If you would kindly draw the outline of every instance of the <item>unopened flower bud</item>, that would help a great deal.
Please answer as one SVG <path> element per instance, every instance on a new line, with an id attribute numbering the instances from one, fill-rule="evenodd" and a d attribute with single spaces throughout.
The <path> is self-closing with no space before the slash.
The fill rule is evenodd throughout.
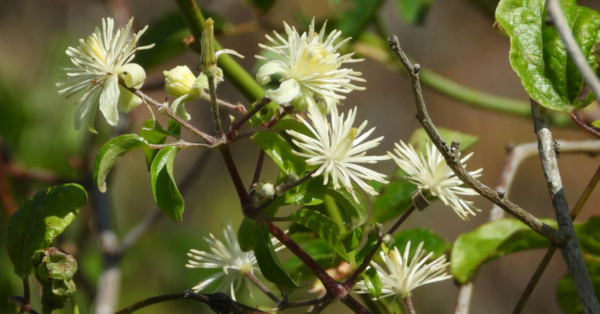
<path id="1" fill-rule="evenodd" d="M 191 94 L 196 77 L 187 66 L 178 66 L 169 71 L 163 71 L 165 78 L 165 91 L 168 96 L 177 98 L 187 94 Z"/>
<path id="2" fill-rule="evenodd" d="M 296 183 L 299 179 L 298 175 L 292 172 L 288 172 L 285 184 L 292 184 Z"/>
<path id="3" fill-rule="evenodd" d="M 209 17 L 205 22 L 201 42 L 201 65 L 202 71 L 205 75 L 209 77 L 215 75 L 217 70 L 217 57 L 215 51 L 214 24 L 213 20 Z"/>
<path id="4" fill-rule="evenodd" d="M 274 194 L 275 196 L 275 188 L 273 184 L 269 183 L 265 183 L 263 184 L 258 186 L 257 188 L 257 192 L 258 192 L 264 196 L 271 198 Z"/>
<path id="5" fill-rule="evenodd" d="M 394 243 L 394 239 L 391 235 L 387 234 L 382 238 L 383 243 L 384 243 L 389 246 L 390 246 Z"/>
<path id="6" fill-rule="evenodd" d="M 379 236 L 383 235 L 382 234 L 383 226 L 381 223 L 376 223 L 373 225 L 373 229 L 375 233 Z"/>

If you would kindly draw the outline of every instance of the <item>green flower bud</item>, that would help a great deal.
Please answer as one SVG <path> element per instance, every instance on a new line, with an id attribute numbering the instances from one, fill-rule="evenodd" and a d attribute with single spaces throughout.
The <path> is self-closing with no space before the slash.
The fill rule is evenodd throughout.
<path id="1" fill-rule="evenodd" d="M 199 90 L 194 90 L 194 83 L 197 79 L 187 66 L 178 66 L 169 71 L 163 71 L 165 78 L 165 91 L 168 96 L 177 98 L 184 95 L 193 94 L 199 93 Z"/>
<path id="2" fill-rule="evenodd" d="M 214 24 L 213 20 L 209 17 L 205 22 L 201 42 L 201 63 L 202 71 L 205 75 L 209 77 L 215 75 L 217 68 L 217 57 L 215 51 Z"/>

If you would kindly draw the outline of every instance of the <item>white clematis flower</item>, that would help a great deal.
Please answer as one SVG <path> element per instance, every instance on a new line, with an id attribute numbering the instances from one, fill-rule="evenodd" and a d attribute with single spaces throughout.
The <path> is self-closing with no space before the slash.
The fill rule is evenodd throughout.
<path id="1" fill-rule="evenodd" d="M 299 34 L 295 29 L 284 22 L 287 39 L 276 32 L 274 34 L 277 40 L 266 34 L 266 38 L 275 46 L 258 45 L 262 48 L 266 49 L 281 56 L 283 60 L 269 60 L 258 71 L 256 77 L 259 84 L 263 85 L 269 83 L 272 75 L 280 75 L 282 78 L 280 86 L 277 90 L 269 90 L 265 93 L 266 97 L 279 104 L 291 102 L 298 111 L 303 111 L 306 106 L 315 104 L 314 96 L 322 101 L 322 108 L 323 112 L 329 112 L 344 96 L 336 93 L 348 93 L 354 90 L 362 90 L 366 88 L 353 85 L 352 81 L 366 82 L 358 76 L 363 74 L 348 68 L 341 68 L 342 64 L 362 61 L 365 59 L 352 59 L 353 53 L 342 55 L 336 50 L 352 38 L 347 38 L 334 45 L 334 42 L 341 36 L 341 31 L 333 30 L 326 38 L 325 30 L 326 22 L 319 33 L 314 32 L 314 17 L 307 33 Z M 261 56 L 255 56 L 260 59 L 268 59 Z"/>
<path id="2" fill-rule="evenodd" d="M 86 39 L 80 39 L 78 48 L 69 47 L 66 52 L 76 68 L 65 68 L 68 77 L 62 82 L 56 83 L 57 87 L 68 86 L 58 92 L 67 98 L 82 90 L 87 91 L 76 104 L 81 104 L 75 115 L 75 128 L 79 129 L 83 121 L 88 121 L 90 129 L 93 133 L 93 120 L 98 106 L 110 125 L 116 125 L 118 121 L 118 111 L 128 112 L 141 103 L 141 99 L 130 92 L 119 84 L 120 79 L 127 87 L 138 89 L 143 85 L 146 75 L 144 69 L 136 63 L 130 63 L 135 56 L 135 51 L 152 48 L 154 44 L 142 47 L 136 47 L 137 42 L 142 34 L 146 31 L 147 26 L 129 39 L 128 38 L 132 23 L 133 17 L 124 29 L 119 29 L 114 33 L 114 22 L 112 18 L 102 19 L 102 31 L 98 28 Z"/>
<path id="3" fill-rule="evenodd" d="M 243 283 L 247 292 L 251 296 L 252 289 L 250 280 L 247 275 L 248 272 L 261 274 L 260 270 L 256 265 L 257 261 L 253 251 L 247 252 L 242 251 L 231 223 L 230 219 L 227 218 L 223 223 L 222 230 L 226 245 L 210 234 L 211 239 L 204 238 L 209 245 L 211 253 L 193 249 L 187 254 L 191 258 L 185 266 L 191 268 L 214 268 L 223 270 L 204 279 L 197 285 L 192 288 L 197 293 L 201 291 L 216 281 L 223 279 L 215 291 L 220 291 L 228 294 L 235 300 L 235 291 L 239 289 Z M 272 242 L 274 246 L 280 242 L 273 237 Z M 284 246 L 275 247 L 276 252 L 284 248 Z"/>
<path id="4" fill-rule="evenodd" d="M 381 280 L 382 286 L 382 293 L 381 298 L 393 295 L 397 295 L 403 297 L 409 296 L 411 291 L 418 287 L 423 285 L 448 279 L 453 276 L 446 274 L 446 268 L 450 263 L 445 261 L 447 256 L 443 255 L 427 265 L 426 263 L 433 253 L 432 251 L 426 256 L 423 255 L 427 254 L 422 249 L 424 242 L 420 243 L 412 260 L 409 262 L 410 240 L 406 246 L 403 258 L 400 254 L 397 247 L 390 251 L 387 257 L 384 252 L 380 252 L 381 257 L 387 267 L 388 271 L 385 271 L 381 266 L 374 262 L 371 262 L 371 266 L 375 268 Z M 354 287 L 356 293 L 369 293 L 364 281 L 360 281 Z"/>
<path id="5" fill-rule="evenodd" d="M 443 156 L 437 149 L 434 144 L 427 144 L 426 158 L 422 153 L 418 154 L 412 146 L 400 141 L 400 144 L 396 143 L 395 155 L 389 151 L 388 153 L 396 162 L 398 166 L 408 174 L 407 179 L 421 190 L 428 191 L 431 195 L 439 197 L 443 201 L 445 205 L 450 206 L 458 215 L 463 220 L 468 220 L 468 214 L 475 215 L 475 211 L 482 211 L 472 206 L 473 202 L 469 202 L 460 198 L 459 195 L 479 195 L 473 189 L 466 187 L 460 187 L 463 183 L 454 173 L 451 168 L 447 165 Z M 480 177 L 483 169 L 479 169 L 468 173 L 475 178 Z M 460 161 L 463 165 L 473 155 L 473 153 L 470 153 Z"/>
<path id="6" fill-rule="evenodd" d="M 360 202 L 355 194 L 352 183 L 354 182 L 367 193 L 373 195 L 378 195 L 374 188 L 362 180 L 374 180 L 384 183 L 389 183 L 383 178 L 387 176 L 359 165 L 361 163 L 376 163 L 380 160 L 389 160 L 390 156 L 366 156 L 366 150 L 377 146 L 384 136 L 364 142 L 375 129 L 373 128 L 361 135 L 367 124 L 367 121 L 363 122 L 358 129 L 353 127 L 356 114 L 356 108 L 348 113 L 348 118 L 344 122 L 344 114 L 338 115 L 337 106 L 331 107 L 331 125 L 329 124 L 325 115 L 321 113 L 316 106 L 308 106 L 308 117 L 312 120 L 312 125 L 298 115 L 298 117 L 308 128 L 316 138 L 310 137 L 292 130 L 285 131 L 294 137 L 293 142 L 306 152 L 293 152 L 297 155 L 308 158 L 305 162 L 309 165 L 319 165 L 318 170 L 311 176 L 315 177 L 324 174 L 324 185 L 327 185 L 330 176 L 335 190 L 340 188 L 339 181 L 354 196 L 355 202 Z"/>

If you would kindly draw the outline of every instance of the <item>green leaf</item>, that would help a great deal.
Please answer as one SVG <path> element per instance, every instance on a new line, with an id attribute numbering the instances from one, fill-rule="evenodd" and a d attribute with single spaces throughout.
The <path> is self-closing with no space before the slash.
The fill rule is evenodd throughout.
<path id="1" fill-rule="evenodd" d="M 579 240 L 579 242 L 582 252 L 587 253 L 598 256 L 600 256 L 600 216 L 591 216 L 586 222 L 582 223 L 575 223 L 574 228 Z"/>
<path id="2" fill-rule="evenodd" d="M 471 232 L 462 234 L 458 237 L 452 249 L 450 270 L 455 279 L 462 284 L 466 283 L 474 279 L 477 271 L 483 264 L 493 260 L 503 255 L 515 252 L 537 248 L 544 248 L 549 247 L 550 243 L 547 239 L 530 229 L 524 223 L 512 218 L 506 218 L 490 222 L 483 225 Z M 545 223 L 556 228 L 556 222 L 549 220 L 541 220 Z"/>
<path id="3" fill-rule="evenodd" d="M 545 0 L 502 0 L 498 5 L 496 13 L 496 20 L 510 37 L 510 46 L 509 59 L 514 71 L 516 72 L 529 96 L 546 108 L 561 111 L 569 111 L 569 104 L 563 100 L 553 86 L 551 81 L 546 74 L 543 54 L 542 37 L 542 25 L 544 21 L 544 8 Z"/>
<path id="4" fill-rule="evenodd" d="M 543 57 L 546 68 L 546 74 L 562 100 L 566 103 L 570 103 L 567 93 L 567 63 L 568 59 L 566 48 L 556 28 L 550 23 L 542 23 L 542 27 Z M 565 16 L 569 28 L 572 28 L 577 15 L 577 5 L 575 0 L 561 0 L 561 8 Z"/>
<path id="5" fill-rule="evenodd" d="M 283 287 L 293 289 L 300 288 L 283 268 L 276 254 L 266 225 L 260 225 L 255 232 L 255 244 L 256 242 L 255 251 L 256 259 L 262 274 L 269 281 Z"/>
<path id="6" fill-rule="evenodd" d="M 373 230 L 368 236 L 367 242 L 365 244 L 361 249 L 355 256 L 355 260 L 358 266 L 359 265 L 360 265 L 366 257 L 369 252 L 370 252 L 377 242 L 377 236 Z"/>
<path id="7" fill-rule="evenodd" d="M 369 268 L 363 275 L 364 279 L 364 283 L 366 287 L 373 296 L 375 298 L 379 298 L 381 295 L 382 289 L 382 285 L 381 280 L 375 268 Z"/>
<path id="8" fill-rule="evenodd" d="M 409 255 L 411 259 L 420 243 L 424 241 L 423 250 L 428 253 L 433 251 L 432 259 L 435 259 L 449 251 L 452 245 L 444 239 L 432 231 L 427 229 L 417 228 L 418 229 L 405 230 L 395 233 L 393 247 L 397 247 L 403 253 L 409 240 L 411 243 Z"/>
<path id="9" fill-rule="evenodd" d="M 145 139 L 136 134 L 126 134 L 115 138 L 105 144 L 100 150 L 95 161 L 93 173 L 93 180 L 95 184 L 101 192 L 106 192 L 107 189 L 106 184 L 106 178 L 108 173 L 116 162 L 118 158 L 130 151 L 139 148 L 147 147 L 148 145 Z"/>
<path id="10" fill-rule="evenodd" d="M 300 157 L 292 153 L 292 147 L 280 136 L 271 132 L 259 132 L 252 136 L 252 140 L 264 150 L 268 154 L 284 173 L 288 173 L 291 172 L 296 174 L 300 178 L 305 174 L 305 161 Z"/>
<path id="11" fill-rule="evenodd" d="M 379 7 L 383 1 L 381 0 L 352 0 L 347 2 L 351 2 L 352 6 L 342 14 L 335 26 L 335 28 L 341 31 L 344 37 L 351 37 L 356 38 L 368 25 L 371 22 Z"/>
<path id="12" fill-rule="evenodd" d="M 325 269 L 330 268 L 335 266 L 337 261 L 336 258 L 337 254 L 327 242 L 321 238 L 317 237 L 313 232 L 306 232 L 304 233 L 295 233 L 289 236 L 290 238 L 300 245 L 319 265 Z M 315 277 L 314 275 L 298 257 L 293 256 L 284 263 L 285 268 L 296 278 L 299 277 L 303 280 Z"/>
<path id="13" fill-rule="evenodd" d="M 337 190 L 330 186 L 327 190 L 327 195 L 331 196 L 339 205 L 343 208 L 350 219 L 350 226 L 348 227 L 348 231 L 354 230 L 365 223 L 368 217 L 368 211 L 365 200 L 357 187 L 353 186 L 355 194 L 359 201 L 357 204 L 351 193 L 348 192 L 345 188 L 341 188 Z"/>
<path id="14" fill-rule="evenodd" d="M 501 0 L 496 11 L 496 20 L 511 39 L 511 46 L 509 57 L 512 67 L 520 78 L 529 96 L 546 108 L 561 111 L 569 111 L 571 107 L 580 108 L 586 107 L 594 99 L 594 95 L 584 83 L 579 72 L 568 55 L 563 42 L 554 27 L 545 23 L 546 13 L 544 9 L 546 0 Z M 593 52 L 594 46 L 600 39 L 600 14 L 592 10 L 582 7 L 577 7 L 576 0 L 561 0 L 561 8 L 564 13 L 567 23 L 592 68 L 597 70 L 599 65 Z"/>
<path id="15" fill-rule="evenodd" d="M 326 241 L 345 261 L 348 261 L 348 256 L 346 250 L 339 237 L 339 226 L 333 221 L 326 216 L 316 211 L 309 209 L 302 209 L 293 213 L 290 217 L 291 221 L 306 227 L 313 231 Z"/>
<path id="16" fill-rule="evenodd" d="M 568 274 L 560 280 L 557 289 L 557 294 L 559 305 L 564 312 L 568 314 L 584 314 L 585 312 L 581 304 L 573 281 L 571 276 Z M 584 256 L 585 264 L 593 286 L 597 299 L 600 299 L 600 257 L 596 256 Z"/>
<path id="17" fill-rule="evenodd" d="M 600 39 L 600 14 L 593 10 L 583 7 L 579 7 L 574 14 L 576 14 L 577 18 L 572 26 L 573 33 L 577 42 L 588 62 L 591 68 L 597 71 L 598 67 L 596 56 L 593 52 L 594 46 Z M 573 61 L 569 58 L 566 68 L 568 95 L 570 102 L 577 108 L 583 108 L 593 101 L 595 97 L 585 83 L 579 71 Z"/>
<path id="18" fill-rule="evenodd" d="M 433 0 L 397 0 L 397 4 L 399 9 L 400 17 L 405 21 L 411 24 L 416 24 L 418 25 L 423 23 L 430 6 L 433 2 Z"/>
<path id="19" fill-rule="evenodd" d="M 169 146 L 160 150 L 156 156 L 151 166 L 152 189 L 156 203 L 161 210 L 174 221 L 182 221 L 182 216 L 184 209 L 184 200 L 176 185 L 173 175 L 173 167 L 175 156 L 182 149 L 179 147 Z"/>
<path id="20" fill-rule="evenodd" d="M 77 261 L 70 255 L 62 252 L 52 246 L 48 250 L 38 250 L 33 259 L 35 274 L 36 279 L 43 285 L 42 296 L 43 313 L 49 314 L 56 309 L 62 309 L 66 303 L 76 291 L 76 286 L 72 278 L 77 270 Z"/>
<path id="21" fill-rule="evenodd" d="M 38 192 L 31 198 L 16 212 L 10 217 L 8 225 L 8 253 L 14 268 L 15 274 L 24 279 L 32 272 L 32 259 L 36 251 L 47 249 L 58 235 L 70 224 L 78 212 L 79 208 L 87 202 L 87 194 L 83 188 L 76 184 L 64 184 L 45 189 Z"/>
<path id="22" fill-rule="evenodd" d="M 354 230 L 341 235 L 340 236 L 341 240 L 342 238 L 342 243 L 346 249 L 347 252 L 350 252 L 356 249 L 362 240 L 364 233 L 364 225 L 359 227 Z"/>
<path id="23" fill-rule="evenodd" d="M 168 126 L 168 131 L 167 129 L 168 135 L 169 135 L 179 139 L 181 134 L 181 125 L 176 121 L 172 119 L 169 119 Z"/>
<path id="24" fill-rule="evenodd" d="M 140 131 L 140 135 L 150 144 L 162 144 L 166 143 L 167 136 L 167 132 L 161 126 L 157 120 L 149 119 L 144 122 Z M 155 157 L 158 152 L 156 149 L 144 148 L 145 157 L 148 170 L 149 172 L 153 161 Z"/>
<path id="25" fill-rule="evenodd" d="M 449 144 L 455 140 L 460 142 L 459 151 L 464 151 L 475 144 L 478 141 L 478 137 L 476 136 L 452 130 L 446 128 L 440 127 L 438 131 L 443 139 L 445 141 Z M 426 144 L 428 141 L 431 146 L 431 141 L 423 128 L 418 128 L 420 129 L 415 130 L 411 136 L 409 143 L 413 146 L 416 151 L 426 153 Z"/>
<path id="26" fill-rule="evenodd" d="M 318 176 L 320 177 L 313 178 L 295 188 L 288 190 L 284 195 L 286 204 L 294 204 L 313 205 L 317 205 L 323 203 L 327 190 L 327 186 L 323 184 L 323 176 Z"/>
<path id="27" fill-rule="evenodd" d="M 253 220 L 245 217 L 244 218 L 238 230 L 237 236 L 240 247 L 244 252 L 248 252 L 254 249 L 255 245 L 255 232 L 257 228 L 256 223 L 257 222 Z"/>
<path id="28" fill-rule="evenodd" d="M 257 126 L 263 123 L 269 122 L 273 116 L 275 112 L 279 109 L 279 105 L 273 102 L 271 102 L 260 110 L 260 111 L 248 120 L 248 126 Z M 252 111 L 257 104 L 260 103 L 260 100 L 251 105 L 248 111 Z"/>
<path id="29" fill-rule="evenodd" d="M 596 128 L 600 128 L 600 120 L 596 120 L 592 122 L 592 126 Z"/>
<path id="30" fill-rule="evenodd" d="M 287 115 L 285 118 L 280 120 L 274 125 L 272 129 L 275 131 L 279 132 L 283 132 L 286 130 L 292 130 L 308 136 L 314 136 L 312 132 L 310 131 L 306 125 L 296 120 L 297 119 L 289 118 Z"/>
<path id="31" fill-rule="evenodd" d="M 371 183 L 379 193 L 379 195 L 373 197 L 373 213 L 371 219 L 371 223 L 383 223 L 396 217 L 405 212 L 412 204 L 412 194 L 417 188 L 416 186 L 405 179 L 406 173 L 398 167 L 389 184 L 377 184 L 380 182 L 372 181 Z"/>

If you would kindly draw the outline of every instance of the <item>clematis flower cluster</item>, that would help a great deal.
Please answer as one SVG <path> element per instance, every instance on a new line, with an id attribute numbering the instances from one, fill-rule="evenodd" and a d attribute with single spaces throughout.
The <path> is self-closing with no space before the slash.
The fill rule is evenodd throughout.
<path id="1" fill-rule="evenodd" d="M 154 44 L 141 47 L 136 46 L 137 42 L 146 30 L 147 26 L 128 39 L 133 20 L 132 17 L 125 28 L 114 31 L 114 19 L 108 18 L 102 20 L 102 30 L 98 29 L 86 39 L 80 39 L 78 48 L 69 47 L 66 52 L 75 68 L 64 68 L 67 72 L 65 80 L 55 85 L 64 89 L 59 90 L 59 94 L 67 98 L 81 91 L 86 92 L 76 103 L 80 106 L 75 115 L 75 128 L 79 129 L 83 122 L 87 122 L 90 130 L 93 131 L 93 120 L 98 107 L 109 124 L 115 126 L 118 121 L 118 110 L 127 113 L 140 104 L 143 101 L 119 84 L 120 79 L 127 87 L 138 89 L 142 87 L 146 77 L 144 69 L 140 65 L 130 62 L 135 58 L 135 51 L 152 48 Z"/>

